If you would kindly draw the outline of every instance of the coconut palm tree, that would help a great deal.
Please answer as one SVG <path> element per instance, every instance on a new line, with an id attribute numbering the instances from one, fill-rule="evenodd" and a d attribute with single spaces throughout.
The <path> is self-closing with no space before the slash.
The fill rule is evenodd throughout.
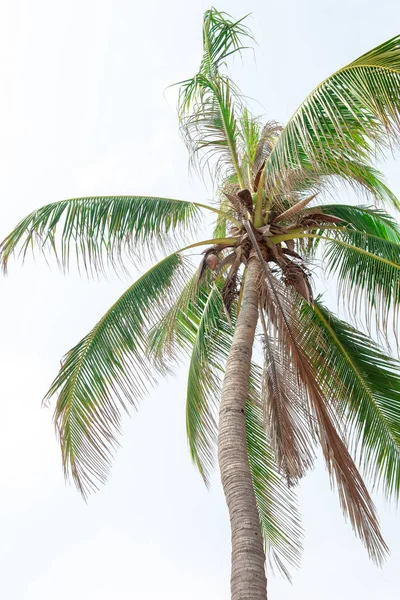
<path id="1" fill-rule="evenodd" d="M 244 24 L 213 8 L 205 13 L 203 25 L 203 56 L 197 75 L 180 83 L 178 109 L 181 128 L 193 165 L 212 176 L 216 203 L 209 205 L 174 199 L 135 196 L 78 198 L 45 205 L 24 218 L 0 245 L 3 269 L 17 250 L 24 256 L 30 247 L 54 254 L 65 271 L 76 261 L 89 273 L 129 267 L 129 260 L 162 254 L 162 259 L 135 281 L 82 340 L 67 353 L 45 399 L 57 396 L 54 419 L 61 446 L 64 469 L 85 496 L 107 478 L 123 411 L 136 404 L 162 372 L 170 372 L 182 358 L 189 357 L 186 417 L 190 455 L 207 484 L 217 456 L 232 529 L 232 600 L 266 600 L 265 555 L 287 575 L 289 565 L 299 563 L 301 532 L 293 488 L 312 466 L 319 446 L 344 512 L 372 558 L 380 564 L 387 550 L 365 481 L 381 486 L 388 496 L 398 496 L 400 489 L 400 364 L 383 346 L 390 333 L 390 319 L 396 327 L 400 301 L 400 228 L 383 206 L 399 209 L 399 203 L 373 164 L 376 157 L 398 143 L 400 136 L 400 36 L 393 38 L 335 72 L 310 93 L 285 126 L 254 116 L 227 71 L 226 61 L 252 43 L 251 34 Z M 334 315 L 315 291 L 316 281 L 324 279 L 340 291 L 356 321 L 352 326 Z M 212 211 L 216 225 L 208 240 L 198 239 L 200 215 Z M 367 199 L 367 204 L 348 205 L 340 201 L 344 183 Z M 378 345 L 364 330 L 374 323 L 382 339 Z M 199 265 L 192 265 L 188 254 L 203 249 Z"/>

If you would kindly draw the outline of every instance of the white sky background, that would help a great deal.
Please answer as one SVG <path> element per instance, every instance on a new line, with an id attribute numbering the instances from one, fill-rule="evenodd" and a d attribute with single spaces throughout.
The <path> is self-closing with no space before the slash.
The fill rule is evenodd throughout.
<path id="1" fill-rule="evenodd" d="M 207 491 L 190 461 L 185 438 L 185 369 L 176 378 L 164 383 L 143 402 L 139 412 L 125 421 L 122 445 L 108 484 L 85 505 L 73 487 L 65 487 L 49 410 L 40 410 L 40 402 L 58 368 L 60 357 L 87 332 L 129 284 L 130 279 L 95 282 L 80 278 L 76 272 L 65 278 L 39 258 L 23 267 L 11 265 L 9 278 L 0 280 L 0 468 L 0 596 L 7 600 L 83 600 L 128 599 L 220 600 L 229 597 L 230 538 L 227 513 L 217 476 L 211 493 Z M 0 130 L 1 204 L 0 239 L 29 211 L 50 201 L 85 195 L 128 194 L 161 195 L 204 202 L 211 196 L 199 180 L 188 176 L 186 151 L 178 134 L 173 94 L 163 92 L 168 85 L 194 74 L 200 57 L 202 15 L 209 3 L 197 1 L 71 0 L 3 0 L 0 9 Z M 267 117 L 285 121 L 308 92 L 326 75 L 399 32 L 400 6 L 395 0 L 272 1 L 226 1 L 217 6 L 237 16 L 254 12 L 249 22 L 259 43 L 255 62 L 250 52 L 245 58 L 245 70 L 238 61 L 231 71 L 246 94 L 259 100 Z M 327 474 L 321 464 L 301 486 L 300 499 L 306 533 L 302 570 L 294 573 L 293 586 L 270 574 L 269 587 L 271 600 L 397 599 L 400 582 L 400 520 L 378 496 L 377 501 L 384 533 L 392 553 L 382 570 L 375 567 L 341 515 L 337 497 L 330 491 Z M 399 162 L 390 161 L 384 167 L 393 190 L 400 196 Z"/>

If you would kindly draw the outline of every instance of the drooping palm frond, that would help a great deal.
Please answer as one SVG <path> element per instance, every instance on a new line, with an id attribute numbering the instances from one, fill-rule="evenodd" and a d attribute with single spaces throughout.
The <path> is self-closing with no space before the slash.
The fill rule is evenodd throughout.
<path id="1" fill-rule="evenodd" d="M 391 144 L 396 145 L 400 134 L 400 36 L 396 36 L 367 53 L 327 78 L 310 93 L 285 126 L 266 163 L 267 179 L 274 181 L 282 179 L 282 173 L 295 169 L 302 170 L 311 166 L 317 171 L 340 174 L 344 177 L 353 177 L 350 166 L 353 161 L 369 165 L 377 151 L 383 151 Z"/>
<path id="2" fill-rule="evenodd" d="M 186 404 L 186 420 L 188 441 L 191 457 L 207 485 L 215 463 L 217 434 L 217 414 L 223 369 L 229 350 L 232 333 L 224 313 L 221 292 L 222 282 L 204 281 L 200 285 L 196 274 L 187 284 L 180 295 L 163 318 L 149 332 L 149 355 L 156 367 L 172 372 L 184 355 L 189 357 L 189 365 Z"/>
<path id="3" fill-rule="evenodd" d="M 215 463 L 215 454 L 218 430 L 217 423 L 219 399 L 225 362 L 229 351 L 231 339 L 230 327 L 224 315 L 221 291 L 215 284 L 208 294 L 201 294 L 196 304 L 192 303 L 186 312 L 181 314 L 177 328 L 177 337 L 186 341 L 192 336 L 192 346 L 190 356 L 187 387 L 186 416 L 187 434 L 191 456 L 207 485 Z"/>
<path id="4" fill-rule="evenodd" d="M 71 254 L 88 271 L 103 271 L 105 261 L 116 267 L 125 256 L 133 253 L 137 259 L 146 249 L 152 253 L 152 249 L 170 250 L 172 244 L 194 230 L 200 218 L 200 209 L 207 207 L 189 202 L 165 198 L 135 196 L 93 197 L 71 199 L 53 203 L 34 211 L 19 223 L 0 245 L 0 258 L 3 268 L 6 269 L 10 256 L 19 250 L 24 256 L 30 247 L 37 248 L 41 251 L 55 253 L 64 269 L 70 266 Z"/>
<path id="5" fill-rule="evenodd" d="M 150 343 L 149 350 L 151 359 L 164 368 L 172 370 L 185 353 L 189 358 L 189 364 L 186 403 L 186 421 L 188 441 L 191 457 L 207 485 L 209 486 L 210 476 L 215 464 L 217 435 L 217 424 L 218 410 L 224 367 L 229 351 L 232 335 L 232 326 L 227 320 L 224 310 L 222 294 L 223 280 L 219 279 L 198 284 L 195 276 L 187 285 L 175 303 L 161 321 L 154 326 L 150 332 Z"/>
<path id="6" fill-rule="evenodd" d="M 276 341 L 270 339 L 267 330 L 264 334 L 264 362 L 262 396 L 262 401 L 264 412 L 264 420 L 279 469 L 286 479 L 289 485 L 296 484 L 313 465 L 314 453 L 311 441 L 310 429 L 307 419 L 307 401 L 304 388 L 299 384 L 297 374 L 292 367 L 290 354 Z"/>
<path id="7" fill-rule="evenodd" d="M 310 323 L 314 333 L 309 340 L 315 354 L 320 357 L 319 364 L 320 377 L 324 380 L 333 401 L 339 404 L 338 409 L 346 422 L 347 437 L 364 470 L 374 483 L 380 482 L 388 495 L 398 496 L 400 489 L 400 362 L 384 354 L 382 349 L 371 339 L 334 315 L 319 300 L 315 300 L 313 305 L 303 305 L 302 310 L 302 317 L 305 328 Z"/>
<path id="8" fill-rule="evenodd" d="M 172 372 L 174 367 L 182 356 L 185 351 L 190 351 L 192 340 L 186 342 L 181 335 L 178 340 L 177 334 L 178 330 L 177 326 L 181 314 L 188 310 L 190 303 L 198 301 L 198 295 L 207 288 L 199 288 L 198 281 L 198 271 L 188 280 L 182 291 L 165 314 L 149 331 L 147 342 L 149 355 L 156 368 L 163 372 L 167 373 Z"/>
<path id="9" fill-rule="evenodd" d="M 146 339 L 149 328 L 162 317 L 176 296 L 182 289 L 186 280 L 187 260 L 175 253 L 165 258 L 140 277 L 116 302 L 93 328 L 63 359 L 61 368 L 46 397 L 58 396 L 54 416 L 56 427 L 60 437 L 65 475 L 71 474 L 76 485 L 84 496 L 105 480 L 116 441 L 122 410 L 127 410 L 129 405 L 135 406 L 147 389 L 155 380 L 147 359 Z"/>
<path id="10" fill-rule="evenodd" d="M 324 259 L 329 272 L 336 274 L 339 279 L 341 292 L 351 301 L 354 314 L 361 318 L 365 316 L 369 325 L 372 314 L 376 317 L 377 325 L 382 328 L 383 333 L 387 332 L 388 317 L 392 308 L 393 323 L 396 330 L 400 299 L 400 244 L 377 236 L 346 228 L 338 231 L 336 236 L 324 236 L 325 249 L 324 254 Z"/>
<path id="11" fill-rule="evenodd" d="M 186 429 L 191 457 L 199 470 L 206 484 L 209 484 L 211 473 L 215 465 L 215 450 L 217 442 L 218 426 L 218 393 L 220 389 L 225 353 L 221 356 L 220 344 L 228 344 L 229 351 L 229 340 L 220 332 L 223 316 L 221 293 L 215 286 L 207 297 L 203 296 L 197 304 L 185 316 L 181 325 L 186 329 L 193 323 L 192 327 L 196 329 L 189 364 L 186 400 Z"/>
<path id="12" fill-rule="evenodd" d="M 302 547 L 303 532 L 301 527 L 296 499 L 294 495 L 288 488 L 285 481 L 278 473 L 273 453 L 267 439 L 263 423 L 262 409 L 259 405 L 260 370 L 253 367 L 252 374 L 252 380 L 255 384 L 253 390 L 251 389 L 246 409 L 247 450 L 263 538 L 265 542 L 267 556 L 272 567 L 276 566 L 285 577 L 290 580 L 290 573 L 288 567 L 293 566 L 298 567 L 300 562 Z"/>
<path id="13" fill-rule="evenodd" d="M 287 294 L 287 290 L 270 272 L 268 266 L 264 265 L 266 274 L 265 305 L 266 314 L 276 333 L 276 337 L 290 352 L 293 370 L 308 396 L 308 412 L 311 418 L 310 423 L 321 446 L 328 470 L 332 481 L 336 482 L 342 509 L 351 522 L 353 528 L 365 545 L 371 557 L 379 564 L 387 551 L 387 547 L 382 537 L 373 504 L 367 489 L 348 451 L 340 433 L 340 424 L 337 419 L 334 408 L 324 393 L 321 383 L 317 363 L 306 353 L 310 346 L 306 338 L 313 340 L 314 332 L 311 328 L 304 328 L 296 313 L 296 306 L 299 300 Z"/>
<path id="14" fill-rule="evenodd" d="M 338 180 L 343 181 L 354 191 L 359 195 L 367 196 L 380 205 L 391 207 L 396 210 L 400 210 L 400 201 L 391 189 L 387 186 L 384 175 L 376 168 L 368 164 L 355 160 L 351 160 L 341 157 L 337 157 L 331 171 L 326 173 L 335 185 Z M 325 185 L 326 179 L 326 175 L 323 179 Z"/>
<path id="15" fill-rule="evenodd" d="M 301 228 L 294 229 L 289 233 L 270 237 L 271 242 L 278 243 L 288 240 L 309 240 L 309 247 L 302 245 L 302 250 L 314 255 L 317 246 L 323 243 L 324 249 L 322 260 L 327 273 L 336 274 L 340 282 L 339 290 L 344 298 L 350 303 L 357 320 L 364 319 L 370 329 L 372 315 L 376 316 L 376 324 L 386 336 L 390 316 L 393 322 L 394 331 L 396 332 L 400 305 L 400 243 L 391 240 L 398 235 L 395 227 L 391 227 L 374 213 L 369 220 L 365 217 L 361 223 L 361 210 L 358 215 L 358 226 L 365 230 L 369 229 L 373 234 L 350 227 L 315 224 Z M 347 211 L 349 219 L 352 219 L 351 209 Z"/>
<path id="16" fill-rule="evenodd" d="M 190 358 L 187 391 L 187 435 L 192 458 L 207 485 L 216 458 L 218 426 L 216 421 L 224 369 L 232 338 L 234 323 L 229 324 L 224 314 L 221 293 L 223 284 L 221 280 L 217 285 L 213 284 L 207 288 L 197 289 L 197 295 L 190 292 L 191 283 L 166 316 L 151 332 L 150 357 L 155 358 L 157 364 L 171 362 L 172 368 L 183 352 Z M 290 578 L 288 567 L 298 565 L 300 560 L 302 532 L 295 498 L 280 475 L 263 426 L 260 404 L 261 392 L 261 370 L 254 363 L 251 369 L 249 399 L 247 406 L 248 449 L 249 461 L 264 540 L 271 565 L 275 565 L 286 577 Z M 171 332 L 171 336 L 165 335 L 166 328 Z"/>
<path id="17" fill-rule="evenodd" d="M 312 467 L 314 463 L 315 454 L 313 446 L 313 430 L 308 421 L 308 409 L 306 389 L 299 382 L 298 375 L 294 369 L 290 347 L 283 343 L 281 338 L 277 337 L 276 324 L 272 320 L 267 323 L 265 319 L 263 307 L 260 305 L 260 317 L 263 334 L 264 358 L 262 388 L 262 401 L 264 416 L 264 422 L 280 471 L 286 478 L 288 485 L 292 485 L 302 478 L 308 469 Z"/>
<path id="18" fill-rule="evenodd" d="M 228 175 L 235 175 L 241 186 L 244 186 L 240 168 L 237 148 L 236 144 L 237 130 L 235 110 L 235 100 L 230 88 L 229 79 L 220 77 L 217 83 L 203 82 L 204 92 L 201 99 L 201 103 L 194 105 L 191 113 L 181 118 L 181 127 L 189 151 L 191 164 L 198 165 L 200 173 L 204 171 L 206 167 L 210 168 L 215 177 L 219 179 Z M 197 84 L 201 79 L 197 77 Z"/>

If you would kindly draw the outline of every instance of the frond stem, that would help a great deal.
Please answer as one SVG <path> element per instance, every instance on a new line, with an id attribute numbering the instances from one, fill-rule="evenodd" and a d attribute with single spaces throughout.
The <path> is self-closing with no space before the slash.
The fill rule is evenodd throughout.
<path id="1" fill-rule="evenodd" d="M 265 170 L 263 170 L 260 179 L 257 190 L 256 196 L 255 207 L 254 220 L 254 224 L 256 228 L 263 226 L 263 194 L 265 182 Z"/>

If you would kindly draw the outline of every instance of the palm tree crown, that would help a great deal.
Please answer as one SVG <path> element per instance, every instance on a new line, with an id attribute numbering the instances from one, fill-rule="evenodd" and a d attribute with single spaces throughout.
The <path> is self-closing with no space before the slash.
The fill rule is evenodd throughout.
<path id="1" fill-rule="evenodd" d="M 215 462 L 218 432 L 218 410 L 225 367 L 241 308 L 249 261 L 258 260 L 258 302 L 262 365 L 251 363 L 246 410 L 247 453 L 263 538 L 271 559 L 286 575 L 288 566 L 299 562 L 302 536 L 293 487 L 314 464 L 316 451 L 320 447 L 343 510 L 371 555 L 379 564 L 387 551 L 367 487 L 352 457 L 357 454 L 358 464 L 368 482 L 380 484 L 389 497 L 400 493 L 400 363 L 367 335 L 334 315 L 316 292 L 316 276 L 336 280 L 352 311 L 367 327 L 373 319 L 387 339 L 389 316 L 396 327 L 400 300 L 400 228 L 383 206 L 399 209 L 399 203 L 374 165 L 376 156 L 398 143 L 400 132 L 400 36 L 391 39 L 331 75 L 310 93 L 285 126 L 254 116 L 227 71 L 226 62 L 251 44 L 252 36 L 244 24 L 213 8 L 205 13 L 203 25 L 203 57 L 197 75 L 180 83 L 178 109 L 181 129 L 193 166 L 211 174 L 215 188 L 215 204 L 210 206 L 180 200 L 137 196 L 79 198 L 53 203 L 34 211 L 18 224 L 1 245 L 1 262 L 6 270 L 10 256 L 18 250 L 25 254 L 30 246 L 55 254 L 64 270 L 69 268 L 72 255 L 88 273 L 127 266 L 131 258 L 162 254 L 162 259 L 129 287 L 88 334 L 67 353 L 46 398 L 57 396 L 54 418 L 61 445 L 65 474 L 70 474 L 84 496 L 106 479 L 123 411 L 137 403 L 162 372 L 169 372 L 183 356 L 189 359 L 186 414 L 187 432 L 191 456 L 207 484 Z M 206 241 L 195 237 L 202 212 L 215 213 L 215 228 Z M 337 202 L 340 182 L 367 198 L 360 206 Z M 199 265 L 193 265 L 186 252 L 197 247 L 204 252 Z"/>

